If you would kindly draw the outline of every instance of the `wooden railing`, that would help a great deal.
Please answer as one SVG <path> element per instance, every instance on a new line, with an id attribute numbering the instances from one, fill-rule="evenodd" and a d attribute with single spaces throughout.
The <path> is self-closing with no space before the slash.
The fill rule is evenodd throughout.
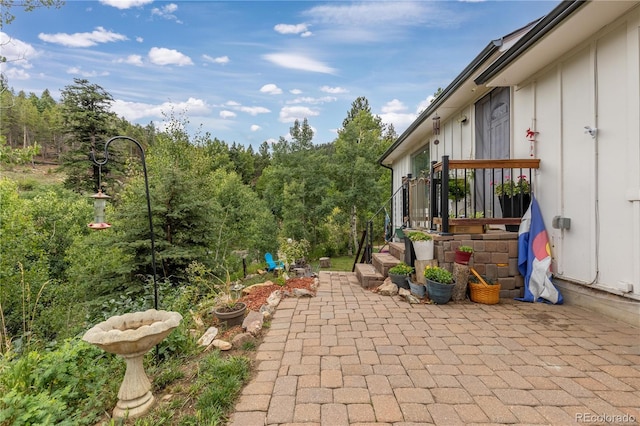
<path id="1" fill-rule="evenodd" d="M 512 230 L 520 224 L 522 215 L 528 207 L 533 188 L 533 171 L 539 168 L 540 159 L 507 159 L 449 160 L 448 156 L 443 156 L 441 162 L 432 162 L 430 176 L 430 230 L 450 233 L 451 227 L 464 228 L 466 233 L 473 233 L 486 225 L 505 225 Z M 500 192 L 515 193 L 511 198 Z"/>

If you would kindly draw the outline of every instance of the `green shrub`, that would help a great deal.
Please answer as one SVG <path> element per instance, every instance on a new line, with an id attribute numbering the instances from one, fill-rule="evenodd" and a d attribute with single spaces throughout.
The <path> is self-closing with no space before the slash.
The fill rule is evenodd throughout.
<path id="1" fill-rule="evenodd" d="M 453 284 L 453 277 L 452 273 L 445 269 L 440 267 L 427 266 L 424 271 L 424 275 L 426 279 L 437 282 L 445 284 Z"/>
<path id="2" fill-rule="evenodd" d="M 65 342 L 58 348 L 49 352 L 30 352 L 19 358 L 12 360 L 6 355 L 0 359 L 0 424 L 7 425 L 43 424 L 74 425 L 95 424 L 104 411 L 115 404 L 118 382 L 113 377 L 122 375 L 123 363 L 114 363 L 114 357 L 87 343 L 74 339 Z"/>
<path id="3" fill-rule="evenodd" d="M 471 253 L 473 252 L 473 248 L 469 246 L 463 245 L 461 246 L 459 246 L 457 250 L 461 252 Z"/>
<path id="4" fill-rule="evenodd" d="M 412 231 L 407 233 L 407 237 L 412 241 L 426 241 L 433 240 L 431 236 L 423 232 L 417 231 Z"/>
<path id="5" fill-rule="evenodd" d="M 393 267 L 389 269 L 389 273 L 397 275 L 410 275 L 413 271 L 413 267 L 410 266 L 403 262 L 400 262 L 400 263 Z"/>

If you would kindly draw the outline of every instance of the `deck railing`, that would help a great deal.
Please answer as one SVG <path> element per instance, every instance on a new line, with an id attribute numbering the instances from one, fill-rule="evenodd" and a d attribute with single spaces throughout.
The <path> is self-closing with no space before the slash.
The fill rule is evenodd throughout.
<path id="1" fill-rule="evenodd" d="M 407 199 L 406 195 L 409 180 L 404 179 L 402 185 L 396 189 L 389 199 L 386 200 L 371 217 L 367 220 L 366 227 L 362 232 L 357 251 L 352 268 L 352 272 L 355 271 L 355 267 L 358 262 L 371 264 L 372 260 L 373 250 L 376 238 L 382 237 L 385 244 L 389 242 L 393 236 L 395 231 L 393 228 L 393 216 L 396 206 L 401 206 L 403 213 L 409 208 L 405 204 Z"/>
<path id="2" fill-rule="evenodd" d="M 528 207 L 531 195 L 534 191 L 532 178 L 535 169 L 539 169 L 540 159 L 508 159 L 450 160 L 448 156 L 443 156 L 441 162 L 432 162 L 430 176 L 430 204 L 428 221 L 431 230 L 449 234 L 453 227 L 471 230 L 475 227 L 483 227 L 487 225 L 505 225 L 513 230 L 519 226 L 522 215 Z"/>

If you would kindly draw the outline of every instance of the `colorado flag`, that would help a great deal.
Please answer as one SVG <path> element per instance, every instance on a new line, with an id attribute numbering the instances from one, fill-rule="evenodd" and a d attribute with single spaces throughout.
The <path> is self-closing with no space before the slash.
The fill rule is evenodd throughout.
<path id="1" fill-rule="evenodd" d="M 551 259 L 549 240 L 541 213 L 536 199 L 532 194 L 530 206 L 523 217 L 519 228 L 518 249 L 518 268 L 525 281 L 524 297 L 515 299 L 527 302 L 534 302 L 538 301 L 556 304 L 563 304 L 563 297 L 552 282 L 550 269 Z"/>

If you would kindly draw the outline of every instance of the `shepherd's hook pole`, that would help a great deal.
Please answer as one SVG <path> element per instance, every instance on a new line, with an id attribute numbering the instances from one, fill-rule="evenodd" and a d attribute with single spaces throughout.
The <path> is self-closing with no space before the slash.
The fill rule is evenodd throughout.
<path id="1" fill-rule="evenodd" d="M 127 140 L 134 143 L 139 148 L 142 162 L 145 185 L 148 215 L 151 244 L 152 271 L 153 273 L 154 297 L 154 309 L 158 310 L 158 288 L 156 274 L 155 241 L 153 226 L 151 206 L 147 171 L 144 150 L 141 144 L 136 140 L 127 136 L 114 136 L 105 143 L 104 152 L 104 160 L 99 161 L 95 158 L 95 154 L 93 150 L 91 152 L 91 159 L 94 164 L 98 166 L 105 165 L 108 161 L 109 157 L 108 148 L 110 144 L 116 140 L 121 139 Z"/>

